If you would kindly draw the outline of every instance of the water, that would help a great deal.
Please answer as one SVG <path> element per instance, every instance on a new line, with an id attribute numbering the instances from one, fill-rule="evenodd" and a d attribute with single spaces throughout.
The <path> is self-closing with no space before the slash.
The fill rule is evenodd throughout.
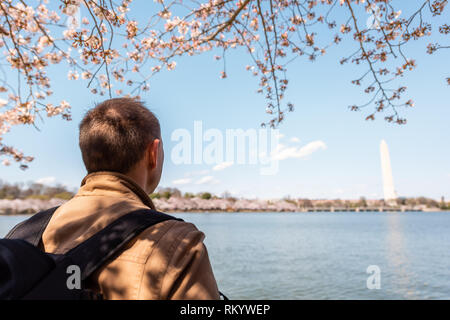
<path id="1" fill-rule="evenodd" d="M 175 215 L 195 224 L 207 235 L 205 241 L 220 290 L 233 299 L 450 299 L 450 213 L 437 212 L 433 213 L 205 213 L 201 214 L 185 213 Z M 366 272 L 368 265 L 377 265 L 380 269 L 381 289 L 368 290 L 366 282 L 369 276 Z M 26 217 L 0 216 L 0 236 L 5 235 L 8 230 Z"/>

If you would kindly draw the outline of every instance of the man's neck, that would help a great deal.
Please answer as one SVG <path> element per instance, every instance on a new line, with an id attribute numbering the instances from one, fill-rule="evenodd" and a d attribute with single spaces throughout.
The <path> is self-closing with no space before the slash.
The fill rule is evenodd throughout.
<path id="1" fill-rule="evenodd" d="M 131 170 L 126 174 L 125 175 L 130 178 L 138 185 L 148 194 L 152 192 L 148 190 L 147 181 L 147 172 L 143 170 Z"/>

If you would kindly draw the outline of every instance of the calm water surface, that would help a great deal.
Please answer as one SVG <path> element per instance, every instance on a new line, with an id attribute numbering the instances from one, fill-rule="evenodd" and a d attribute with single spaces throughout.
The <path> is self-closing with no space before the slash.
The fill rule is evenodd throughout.
<path id="1" fill-rule="evenodd" d="M 175 215 L 193 223 L 207 235 L 205 241 L 220 290 L 233 299 L 450 299 L 450 213 L 438 212 L 434 213 L 204 213 L 200 214 L 186 213 Z M 381 271 L 381 289 L 368 290 L 366 284 L 368 275 L 366 271 L 369 265 L 377 265 Z M 24 216 L 0 216 L 0 236 L 4 236 L 11 227 L 23 220 Z"/>

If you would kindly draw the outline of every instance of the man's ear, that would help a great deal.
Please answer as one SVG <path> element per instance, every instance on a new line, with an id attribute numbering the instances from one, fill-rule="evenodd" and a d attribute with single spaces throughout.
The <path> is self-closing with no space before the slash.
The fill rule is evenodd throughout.
<path id="1" fill-rule="evenodd" d="M 154 169 L 157 165 L 158 159 L 159 159 L 160 145 L 161 141 L 160 140 L 156 138 L 149 144 L 148 149 L 148 154 L 149 158 L 148 162 L 150 167 L 150 169 Z"/>

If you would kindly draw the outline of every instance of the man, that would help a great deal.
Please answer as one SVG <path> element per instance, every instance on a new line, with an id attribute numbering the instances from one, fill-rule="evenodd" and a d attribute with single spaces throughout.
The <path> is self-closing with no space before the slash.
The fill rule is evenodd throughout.
<path id="1" fill-rule="evenodd" d="M 140 208 L 155 209 L 148 195 L 153 192 L 159 183 L 162 171 L 164 156 L 159 122 L 155 116 L 137 100 L 126 98 L 119 98 L 105 101 L 89 111 L 80 124 L 79 145 L 88 175 L 82 180 L 80 189 L 73 198 L 56 210 L 42 237 L 43 249 L 51 253 L 64 253 L 93 235 L 121 216 Z M 205 235 L 192 224 L 176 220 L 168 220 L 148 228 L 128 244 L 121 254 L 98 270 L 89 280 L 89 288 L 102 294 L 105 299 L 219 299 L 219 293 L 203 240 Z"/>

